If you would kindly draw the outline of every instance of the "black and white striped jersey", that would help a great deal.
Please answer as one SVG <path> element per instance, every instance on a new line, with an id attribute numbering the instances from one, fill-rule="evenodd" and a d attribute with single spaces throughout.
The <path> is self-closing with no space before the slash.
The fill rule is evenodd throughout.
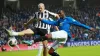
<path id="1" fill-rule="evenodd" d="M 52 15 L 56 17 L 57 14 L 54 13 L 47 10 L 42 11 L 44 12 L 36 12 L 34 15 L 35 20 L 36 19 L 43 18 L 41 19 L 51 20 L 52 21 L 52 19 L 50 17 L 50 15 Z M 36 28 L 46 29 L 50 29 L 51 26 L 47 24 L 40 22 L 42 21 L 37 21 L 35 25 Z"/>

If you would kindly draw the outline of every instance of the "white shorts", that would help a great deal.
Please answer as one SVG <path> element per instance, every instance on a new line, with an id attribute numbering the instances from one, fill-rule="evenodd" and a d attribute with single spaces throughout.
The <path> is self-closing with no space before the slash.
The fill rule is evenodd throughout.
<path id="1" fill-rule="evenodd" d="M 51 32 L 52 36 L 52 39 L 60 41 L 58 42 L 60 43 L 66 43 L 68 36 L 67 32 L 63 30 L 61 30 L 59 31 Z"/>

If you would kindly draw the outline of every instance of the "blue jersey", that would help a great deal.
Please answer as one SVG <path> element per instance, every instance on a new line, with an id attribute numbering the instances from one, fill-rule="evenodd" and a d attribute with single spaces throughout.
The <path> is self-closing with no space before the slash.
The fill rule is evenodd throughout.
<path id="1" fill-rule="evenodd" d="M 63 19 L 61 18 L 56 21 L 51 21 L 43 19 L 42 22 L 48 24 L 56 26 L 58 26 L 59 30 L 63 30 L 67 32 L 69 37 L 71 37 L 70 30 L 71 23 L 72 24 L 76 25 L 82 27 L 83 27 L 87 29 L 90 29 L 90 27 L 81 23 L 77 21 L 71 17 L 66 17 Z"/>

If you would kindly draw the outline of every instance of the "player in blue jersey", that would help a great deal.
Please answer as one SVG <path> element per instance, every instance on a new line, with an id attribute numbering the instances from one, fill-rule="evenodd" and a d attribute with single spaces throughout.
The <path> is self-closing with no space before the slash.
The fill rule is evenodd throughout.
<path id="1" fill-rule="evenodd" d="M 69 39 L 67 38 L 70 37 L 69 40 L 71 38 L 70 29 L 71 24 L 76 25 L 82 27 L 83 27 L 92 31 L 96 31 L 97 30 L 93 28 L 83 24 L 77 21 L 71 17 L 69 17 L 65 16 L 65 12 L 62 10 L 61 9 L 58 13 L 58 15 L 61 17 L 56 21 L 51 21 L 43 19 L 39 19 L 44 23 L 49 24 L 54 26 L 58 26 L 59 27 L 59 31 L 55 31 L 50 33 L 52 34 L 48 34 L 47 33 L 46 38 L 51 38 L 56 40 L 49 50 L 49 54 L 52 56 L 59 56 L 59 54 L 58 54 L 55 52 L 54 52 L 56 48 L 57 48 L 59 43 L 64 43 L 62 44 L 67 43 L 65 42 Z"/>

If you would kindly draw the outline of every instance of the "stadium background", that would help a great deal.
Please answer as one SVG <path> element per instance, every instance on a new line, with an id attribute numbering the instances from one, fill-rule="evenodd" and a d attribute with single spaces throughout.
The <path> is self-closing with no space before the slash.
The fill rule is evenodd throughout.
<path id="1" fill-rule="evenodd" d="M 1 13 L 0 22 L 0 27 L 4 27 L 8 28 L 12 25 L 13 25 L 13 29 L 16 31 L 20 31 L 24 29 L 23 24 L 29 20 L 29 16 L 31 16 L 36 10 L 37 12 L 37 7 L 38 3 L 42 2 L 46 5 L 46 9 L 50 10 L 51 11 L 56 13 L 59 9 L 61 9 L 65 10 L 67 16 L 71 16 L 75 18 L 76 20 L 80 21 L 80 22 L 93 27 L 97 29 L 99 30 L 96 32 L 92 32 L 88 30 L 84 29 L 80 27 L 75 26 L 71 25 L 73 26 L 69 29 L 71 29 L 71 33 L 73 38 L 71 41 L 71 45 L 73 41 L 75 43 L 77 42 L 78 44 L 74 46 L 76 46 L 87 45 L 83 43 L 84 42 L 86 43 L 87 40 L 90 44 L 86 44 L 89 45 L 96 45 L 100 44 L 100 22 L 99 24 L 100 20 L 100 3 L 99 3 L 100 1 L 98 0 L 2 0 L 4 1 L 0 2 L 4 4 L 0 5 L 1 9 L 0 8 Z M 7 43 L 8 39 L 7 35 L 4 31 L 0 29 L 0 46 L 8 44 Z M 30 40 L 34 38 L 33 36 L 29 36 L 25 35 L 26 36 L 20 36 L 16 37 L 18 41 L 19 44 L 22 44 L 22 40 Z M 32 24 L 30 25 L 29 26 L 29 27 L 33 27 L 34 25 Z M 65 45 L 66 47 L 68 43 L 66 43 Z M 82 43 L 80 44 L 81 41 Z"/>

